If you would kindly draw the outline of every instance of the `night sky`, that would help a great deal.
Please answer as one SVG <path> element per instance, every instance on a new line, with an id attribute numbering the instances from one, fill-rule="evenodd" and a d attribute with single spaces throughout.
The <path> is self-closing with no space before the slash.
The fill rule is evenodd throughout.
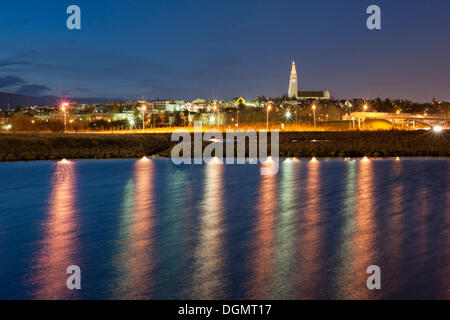
<path id="1" fill-rule="evenodd" d="M 317 90 L 328 89 L 335 98 L 359 97 L 364 98 L 407 98 L 419 101 L 430 101 L 433 97 L 450 101 L 450 0 L 398 0 L 381 1 L 347 0 L 285 1 L 177 0 L 151 1 L 75 0 L 67 1 L 17 0 L 0 3 L 0 91 L 38 96 L 47 95 L 78 97 L 97 97 L 135 99 L 172 98 L 176 99 L 211 98 L 223 99 L 236 97 L 255 98 L 259 95 L 280 96 L 287 92 L 291 61 L 295 60 L 299 74 L 300 90 Z M 382 12 L 382 31 L 371 31 L 366 28 L 366 8 L 372 4 L 380 5 Z M 82 13 L 82 31 L 71 31 L 66 28 L 66 8 L 72 4 L 80 5 Z"/>

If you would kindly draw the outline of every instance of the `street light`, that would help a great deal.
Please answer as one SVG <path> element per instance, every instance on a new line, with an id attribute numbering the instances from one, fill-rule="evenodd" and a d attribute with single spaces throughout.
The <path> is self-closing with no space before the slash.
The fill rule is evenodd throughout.
<path id="1" fill-rule="evenodd" d="M 63 112 L 64 120 L 64 133 L 66 132 L 67 126 L 67 120 L 66 113 L 68 109 L 69 103 L 67 102 L 63 102 L 61 106 L 61 111 Z"/>
<path id="2" fill-rule="evenodd" d="M 316 106 L 314 103 L 312 106 L 313 111 L 314 125 L 314 130 L 316 130 L 316 116 L 315 109 L 316 111 Z"/>
<path id="3" fill-rule="evenodd" d="M 368 106 L 366 103 L 363 107 L 363 126 L 365 129 L 365 112 L 367 111 L 368 107 Z"/>
<path id="4" fill-rule="evenodd" d="M 297 110 L 293 111 L 295 112 L 296 118 L 296 130 L 298 130 L 298 114 Z"/>
<path id="5" fill-rule="evenodd" d="M 216 120 L 217 119 L 217 127 L 219 130 L 219 112 L 217 106 L 217 101 L 214 101 L 213 104 L 213 116 Z"/>
<path id="6" fill-rule="evenodd" d="M 269 131 L 269 113 L 272 108 L 271 104 L 269 103 L 267 107 L 267 116 L 266 123 L 267 131 Z"/>
<path id="7" fill-rule="evenodd" d="M 289 120 L 291 117 L 291 112 L 289 111 L 287 111 L 285 115 L 287 117 L 285 118 Z"/>
<path id="8" fill-rule="evenodd" d="M 147 106 L 145 105 L 143 105 L 142 108 L 142 124 L 143 132 L 145 132 L 145 114 Z"/>

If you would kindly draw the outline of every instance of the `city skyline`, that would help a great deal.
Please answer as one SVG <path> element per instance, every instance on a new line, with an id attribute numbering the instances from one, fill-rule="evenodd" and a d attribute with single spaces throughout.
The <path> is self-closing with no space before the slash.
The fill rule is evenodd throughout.
<path id="1" fill-rule="evenodd" d="M 450 68 L 445 54 L 450 45 L 443 41 L 450 30 L 447 20 L 450 3 L 436 0 L 432 6 L 420 3 L 378 1 L 382 14 L 382 30 L 368 30 L 366 26 L 368 1 L 351 1 L 341 4 L 325 1 L 316 4 L 287 1 L 277 4 L 268 2 L 223 4 L 201 1 L 194 4 L 180 1 L 170 1 L 163 4 L 109 1 L 108 4 L 77 1 L 82 13 L 81 30 L 67 30 L 66 25 L 68 3 L 55 4 L 29 0 L 24 8 L 22 1 L 11 4 L 4 4 L 0 16 L 3 43 L 8 43 L 0 55 L 0 92 L 37 96 L 103 97 L 113 99 L 194 98 L 198 97 L 224 99 L 237 96 L 253 98 L 262 95 L 277 97 L 287 93 L 286 81 L 293 59 L 302 78 L 300 90 L 330 89 L 335 98 L 375 98 L 408 99 L 421 102 L 429 101 L 433 98 L 450 101 L 448 72 Z"/>

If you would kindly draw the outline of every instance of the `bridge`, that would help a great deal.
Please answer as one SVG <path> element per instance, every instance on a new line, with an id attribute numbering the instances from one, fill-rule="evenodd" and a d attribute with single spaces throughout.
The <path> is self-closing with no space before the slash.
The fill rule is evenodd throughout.
<path id="1" fill-rule="evenodd" d="M 362 127 L 360 122 L 366 119 L 374 119 L 385 120 L 391 122 L 393 128 L 395 123 L 408 127 L 416 128 L 418 124 L 424 125 L 431 128 L 432 127 L 438 125 L 448 130 L 448 126 L 450 119 L 444 115 L 435 115 L 437 114 L 430 115 L 426 114 L 398 113 L 367 112 L 354 112 L 347 115 L 343 116 L 343 120 L 351 120 L 358 123 L 358 128 Z"/>

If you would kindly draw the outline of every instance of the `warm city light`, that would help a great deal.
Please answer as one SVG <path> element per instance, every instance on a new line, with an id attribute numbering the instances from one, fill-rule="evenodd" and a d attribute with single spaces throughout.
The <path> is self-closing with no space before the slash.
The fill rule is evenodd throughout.
<path id="1" fill-rule="evenodd" d="M 290 111 L 287 111 L 285 115 L 287 119 L 290 119 L 292 114 L 291 113 Z"/>
<path id="2" fill-rule="evenodd" d="M 443 127 L 442 127 L 439 125 L 435 125 L 433 128 L 433 132 L 436 133 L 441 133 L 443 131 Z"/>

